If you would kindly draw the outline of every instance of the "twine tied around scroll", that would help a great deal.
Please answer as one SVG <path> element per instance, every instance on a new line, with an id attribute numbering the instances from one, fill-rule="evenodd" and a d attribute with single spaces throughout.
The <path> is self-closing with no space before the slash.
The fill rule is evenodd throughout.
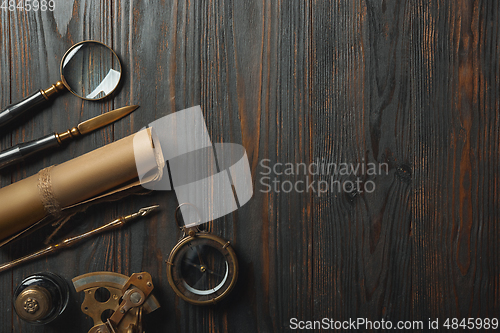
<path id="1" fill-rule="evenodd" d="M 38 184 L 39 196 L 44 208 L 47 213 L 55 218 L 59 218 L 61 215 L 61 207 L 59 203 L 53 194 L 52 187 L 50 171 L 55 166 L 50 166 L 39 171 L 38 176 Z"/>

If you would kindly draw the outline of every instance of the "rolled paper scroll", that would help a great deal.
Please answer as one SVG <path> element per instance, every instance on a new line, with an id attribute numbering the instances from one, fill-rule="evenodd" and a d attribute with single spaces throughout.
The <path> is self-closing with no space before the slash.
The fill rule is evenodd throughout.
<path id="1" fill-rule="evenodd" d="M 162 167 L 157 166 L 160 159 L 155 155 L 152 136 L 150 129 L 144 129 L 137 133 L 68 161 L 42 170 L 37 174 L 0 189 L 0 240 L 3 240 L 33 225 L 48 215 L 58 216 L 64 208 L 73 206 L 111 191 L 115 191 L 120 188 L 135 182 L 139 184 L 136 163 L 140 164 L 143 170 L 157 170 L 150 175 L 150 179 L 161 178 Z"/>

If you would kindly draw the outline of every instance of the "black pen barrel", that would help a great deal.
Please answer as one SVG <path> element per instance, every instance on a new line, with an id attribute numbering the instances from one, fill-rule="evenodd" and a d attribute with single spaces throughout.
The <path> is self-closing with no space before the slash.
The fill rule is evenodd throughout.
<path id="1" fill-rule="evenodd" d="M 3 128 L 8 125 L 12 122 L 21 117 L 32 113 L 38 109 L 41 109 L 48 101 L 46 97 L 43 94 L 41 90 L 33 94 L 19 102 L 11 105 L 1 112 L 0 113 L 0 128 Z"/>

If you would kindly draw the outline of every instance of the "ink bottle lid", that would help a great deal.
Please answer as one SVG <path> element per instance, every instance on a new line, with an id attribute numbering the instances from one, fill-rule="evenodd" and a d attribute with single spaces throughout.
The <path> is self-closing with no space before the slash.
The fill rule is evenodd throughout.
<path id="1" fill-rule="evenodd" d="M 37 325 L 41 325 L 49 323 L 58 317 L 65 309 L 69 300 L 69 289 L 65 280 L 56 274 L 49 272 L 42 272 L 26 277 L 16 289 L 14 295 L 14 308 L 18 316 L 25 321 Z"/>

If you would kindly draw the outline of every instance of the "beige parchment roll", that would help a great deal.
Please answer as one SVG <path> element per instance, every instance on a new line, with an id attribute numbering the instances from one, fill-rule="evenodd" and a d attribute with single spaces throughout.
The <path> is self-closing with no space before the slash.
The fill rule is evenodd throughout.
<path id="1" fill-rule="evenodd" d="M 0 189 L 0 240 L 3 240 L 29 227 L 50 214 L 57 215 L 61 209 L 77 204 L 103 194 L 133 181 L 138 177 L 136 161 L 153 169 L 158 169 L 157 160 L 152 142 L 150 129 L 146 129 L 61 164 L 50 167 L 41 171 L 37 174 Z M 134 145 L 140 147 L 140 156 L 134 156 Z M 134 141 L 135 136 L 141 139 Z"/>

